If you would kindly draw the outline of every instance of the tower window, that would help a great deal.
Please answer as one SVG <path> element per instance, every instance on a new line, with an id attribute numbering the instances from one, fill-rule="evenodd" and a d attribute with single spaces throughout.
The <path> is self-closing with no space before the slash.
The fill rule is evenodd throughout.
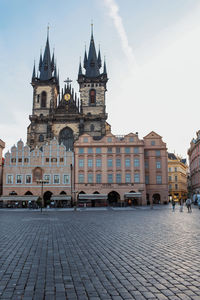
<path id="1" fill-rule="evenodd" d="M 94 131 L 94 126 L 95 125 L 91 124 L 90 129 L 92 131 Z"/>
<path id="2" fill-rule="evenodd" d="M 96 103 L 96 91 L 93 89 L 91 89 L 90 92 L 90 105 L 95 105 Z"/>
<path id="3" fill-rule="evenodd" d="M 39 136 L 39 142 L 44 142 L 44 137 L 41 133 Z"/>
<path id="4" fill-rule="evenodd" d="M 45 91 L 44 90 L 41 94 L 41 107 L 46 107 L 46 103 L 47 95 Z"/>
<path id="5" fill-rule="evenodd" d="M 40 95 L 37 95 L 37 103 L 39 103 Z"/>

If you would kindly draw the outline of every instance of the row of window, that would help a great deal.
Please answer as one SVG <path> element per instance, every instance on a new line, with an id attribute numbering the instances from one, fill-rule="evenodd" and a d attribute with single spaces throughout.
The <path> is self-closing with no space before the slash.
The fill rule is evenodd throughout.
<path id="1" fill-rule="evenodd" d="M 24 160 L 21 158 L 15 159 L 17 158 L 12 158 L 11 161 L 11 163 L 16 163 L 18 161 L 19 163 L 23 163 L 21 162 L 24 161 L 24 163 L 29 163 L 29 158 L 24 158 Z M 64 158 L 62 156 L 60 159 L 54 158 L 46 158 L 46 162 L 51 162 L 49 161 L 54 162 L 58 162 L 56 161 L 64 162 Z"/>
<path id="2" fill-rule="evenodd" d="M 178 184 L 175 184 L 175 190 L 178 190 Z M 172 186 L 173 185 L 169 184 L 169 190 L 172 190 Z"/>
<path id="3" fill-rule="evenodd" d="M 134 149 L 133 152 L 135 154 L 139 154 L 139 147 L 124 147 L 126 148 L 118 147 L 107 147 L 107 153 L 114 153 L 118 154 L 123 153 L 128 154 L 132 153 L 132 150 L 130 149 Z M 95 150 L 91 147 L 88 147 L 86 153 L 91 154 L 93 153 L 100 154 L 102 153 L 102 148 L 100 147 L 96 147 Z M 159 150 L 155 150 L 155 155 L 158 157 L 162 156 L 161 155 L 161 151 Z M 79 147 L 79 154 L 84 154 L 85 152 L 85 148 L 81 147 L 80 149 Z M 124 149 L 124 153 L 123 151 L 122 149 Z"/>
<path id="4" fill-rule="evenodd" d="M 115 176 L 111 173 L 107 174 L 107 183 L 114 183 L 114 178 L 116 183 L 122 183 L 122 177 L 121 173 L 117 173 L 115 178 L 113 177 Z M 94 183 L 94 175 L 93 173 L 89 173 L 87 177 L 87 183 Z M 125 176 L 125 183 L 132 183 L 131 173 L 126 173 Z M 140 173 L 134 173 L 134 179 L 133 177 L 134 183 L 140 183 Z M 85 183 L 85 179 L 86 179 L 83 173 L 79 173 L 78 182 L 81 183 Z M 102 174 L 96 174 L 96 183 L 102 183 Z M 158 184 L 162 184 L 162 177 L 161 175 L 157 175 L 156 178 L 156 183 Z M 145 183 L 148 184 L 149 184 L 149 175 L 146 175 L 145 178 Z"/>
<path id="5" fill-rule="evenodd" d="M 114 165 L 114 160 L 112 158 L 108 158 L 107 161 L 107 167 L 113 167 Z M 139 158 L 134 158 L 133 163 L 134 167 L 140 167 L 140 162 Z M 87 166 L 90 168 L 92 168 L 94 164 L 93 159 L 88 159 L 87 162 Z M 131 160 L 130 158 L 126 158 L 125 161 L 125 167 L 131 167 Z M 96 167 L 101 167 L 102 165 L 102 160 L 101 158 L 97 158 L 96 161 Z M 116 158 L 116 166 L 117 168 L 121 167 L 121 160 L 120 158 Z M 83 168 L 84 166 L 84 159 L 79 159 L 79 168 Z M 160 161 L 156 161 L 156 169 L 161 169 L 161 163 Z M 148 161 L 145 161 L 145 168 L 148 168 Z"/>
<path id="6" fill-rule="evenodd" d="M 170 172 L 174 172 L 172 171 L 177 172 L 177 167 L 171 168 L 173 167 L 169 167 L 168 170 Z"/>
<path id="7" fill-rule="evenodd" d="M 51 182 L 51 175 L 52 177 L 52 183 L 55 184 L 60 184 L 60 175 L 55 175 L 45 174 L 43 178 L 46 182 L 46 184 L 50 184 Z M 18 174 L 15 177 L 15 183 L 17 184 L 21 184 L 23 183 L 23 179 L 24 175 Z M 13 184 L 14 180 L 14 175 L 10 174 L 7 174 L 6 181 L 7 184 Z M 70 182 L 70 176 L 67 174 L 63 174 L 62 181 L 63 184 L 69 184 Z M 32 182 L 32 176 L 31 174 L 27 174 L 26 176 L 25 174 L 25 184 L 31 184 Z"/>
<path id="8" fill-rule="evenodd" d="M 175 174 L 174 179 L 177 183 L 178 179 L 177 174 L 176 176 Z M 172 181 L 172 176 L 169 176 L 169 181 Z"/>
<path id="9" fill-rule="evenodd" d="M 156 161 L 156 169 L 161 169 L 161 161 Z M 148 169 L 149 167 L 149 163 L 146 159 L 145 161 L 145 169 Z"/>

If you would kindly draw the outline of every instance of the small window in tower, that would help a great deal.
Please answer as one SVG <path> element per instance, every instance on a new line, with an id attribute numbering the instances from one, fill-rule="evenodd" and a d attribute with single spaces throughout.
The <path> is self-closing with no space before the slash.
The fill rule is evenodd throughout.
<path id="1" fill-rule="evenodd" d="M 94 87 L 94 84 L 92 82 L 91 87 Z"/>
<path id="2" fill-rule="evenodd" d="M 96 103 L 96 91 L 93 89 L 91 89 L 90 92 L 90 103 L 91 105 L 95 105 Z"/>
<path id="3" fill-rule="evenodd" d="M 37 95 L 37 103 L 39 103 L 40 97 L 40 95 Z"/>
<path id="4" fill-rule="evenodd" d="M 92 123 L 90 127 L 91 132 L 95 131 L 94 130 L 94 125 Z"/>
<path id="5" fill-rule="evenodd" d="M 39 142 L 44 142 L 44 137 L 41 133 L 39 136 Z"/>
<path id="6" fill-rule="evenodd" d="M 41 107 L 46 107 L 46 103 L 47 95 L 45 91 L 44 90 L 41 94 Z"/>

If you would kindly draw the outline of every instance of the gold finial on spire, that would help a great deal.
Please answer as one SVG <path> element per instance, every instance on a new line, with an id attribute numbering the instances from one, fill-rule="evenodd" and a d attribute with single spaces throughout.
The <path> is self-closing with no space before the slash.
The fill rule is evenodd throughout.
<path id="1" fill-rule="evenodd" d="M 50 27 L 48 22 L 47 29 L 47 36 L 49 39 L 49 27 Z"/>
<path id="2" fill-rule="evenodd" d="M 91 20 L 91 33 L 93 36 L 93 20 Z"/>

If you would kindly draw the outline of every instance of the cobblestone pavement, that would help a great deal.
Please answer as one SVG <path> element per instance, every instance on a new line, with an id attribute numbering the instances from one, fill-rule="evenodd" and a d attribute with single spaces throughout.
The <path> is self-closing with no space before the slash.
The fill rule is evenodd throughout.
<path id="1" fill-rule="evenodd" d="M 111 210 L 103 211 L 46 211 L 42 213 L 38 211 L 16 211 L 0 210 L 0 299 L 46 300 L 51 299 L 62 300 L 67 299 L 71 300 L 80 299 L 100 300 L 159 299 L 184 300 L 189 299 L 200 300 L 200 211 L 196 208 L 190 213 L 177 211 L 172 212 L 170 207 L 163 206 L 157 209 L 144 209 L 140 208 L 130 211 L 115 211 Z"/>

